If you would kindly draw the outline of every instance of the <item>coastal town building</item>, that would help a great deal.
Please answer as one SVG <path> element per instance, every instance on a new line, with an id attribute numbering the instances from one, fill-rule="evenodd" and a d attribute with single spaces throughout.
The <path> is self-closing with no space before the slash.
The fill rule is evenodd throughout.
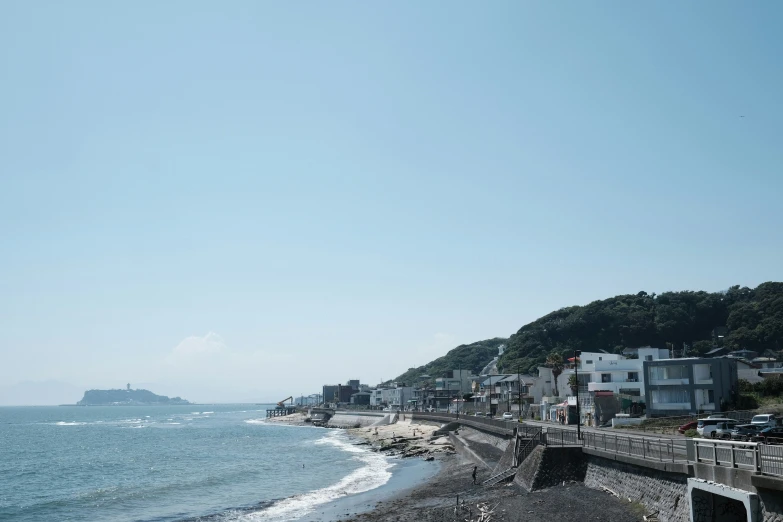
<path id="1" fill-rule="evenodd" d="M 644 361 L 644 373 L 647 384 L 645 397 L 648 417 L 685 415 L 694 413 L 723 411 L 729 403 L 733 402 L 738 392 L 737 362 L 731 358 L 688 358 Z"/>
<path id="2" fill-rule="evenodd" d="M 363 391 L 361 391 L 352 394 L 350 398 L 350 404 L 355 405 L 369 405 L 370 403 L 371 393 Z"/>

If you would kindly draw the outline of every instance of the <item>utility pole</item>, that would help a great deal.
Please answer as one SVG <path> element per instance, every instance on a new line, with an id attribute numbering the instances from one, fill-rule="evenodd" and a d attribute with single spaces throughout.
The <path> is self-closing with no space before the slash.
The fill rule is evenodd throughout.
<path id="1" fill-rule="evenodd" d="M 459 386 L 459 390 L 457 400 L 457 416 L 459 416 L 460 410 L 460 403 L 462 396 L 462 385 L 461 370 L 461 366 L 458 370 Z"/>
<path id="2" fill-rule="evenodd" d="M 518 419 L 521 420 L 522 416 L 522 400 L 521 402 L 522 394 L 522 387 L 520 367 L 518 364 L 517 368 L 518 372 Z"/>
<path id="3" fill-rule="evenodd" d="M 578 351 L 574 351 L 574 356 L 576 388 L 576 396 L 577 418 L 577 434 L 578 440 L 581 440 L 581 433 L 580 429 L 581 421 L 580 415 L 579 392 L 578 370 L 579 362 L 579 356 L 581 355 L 581 351 L 576 350 Z"/>

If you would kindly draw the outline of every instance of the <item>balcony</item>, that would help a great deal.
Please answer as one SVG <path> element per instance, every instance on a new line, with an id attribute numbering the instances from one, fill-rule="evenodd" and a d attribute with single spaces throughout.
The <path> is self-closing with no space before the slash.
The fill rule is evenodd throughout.
<path id="1" fill-rule="evenodd" d="M 691 381 L 687 378 L 676 378 L 672 379 L 650 379 L 647 384 L 654 385 L 688 385 Z"/>
<path id="2" fill-rule="evenodd" d="M 595 361 L 595 372 L 608 372 L 619 371 L 642 372 L 644 362 L 637 359 L 627 359 L 625 360 L 619 360 Z"/>
<path id="3" fill-rule="evenodd" d="M 641 390 L 643 386 L 641 383 L 626 379 L 620 380 L 606 383 L 600 382 L 590 382 L 587 389 L 592 392 L 597 391 L 610 391 L 618 394 L 620 389 L 636 389 Z"/>

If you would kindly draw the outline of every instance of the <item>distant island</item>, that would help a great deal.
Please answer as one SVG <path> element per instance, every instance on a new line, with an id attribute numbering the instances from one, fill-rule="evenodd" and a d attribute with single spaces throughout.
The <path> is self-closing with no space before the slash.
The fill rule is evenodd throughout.
<path id="1" fill-rule="evenodd" d="M 125 389 L 97 390 L 89 390 L 84 393 L 84 397 L 75 404 L 79 406 L 133 405 L 187 405 L 192 403 L 179 397 L 170 398 L 166 396 L 158 395 L 150 391 L 142 389 L 130 389 L 129 383 Z"/>

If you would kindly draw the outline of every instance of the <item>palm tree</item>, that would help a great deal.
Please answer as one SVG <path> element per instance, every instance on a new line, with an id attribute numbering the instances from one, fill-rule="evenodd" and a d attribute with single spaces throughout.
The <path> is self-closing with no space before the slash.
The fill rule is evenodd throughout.
<path id="1" fill-rule="evenodd" d="M 554 394 L 557 395 L 557 379 L 563 370 L 564 364 L 563 359 L 561 354 L 553 352 L 548 355 L 546 361 L 546 365 L 552 369 L 552 372 L 554 384 Z"/>

